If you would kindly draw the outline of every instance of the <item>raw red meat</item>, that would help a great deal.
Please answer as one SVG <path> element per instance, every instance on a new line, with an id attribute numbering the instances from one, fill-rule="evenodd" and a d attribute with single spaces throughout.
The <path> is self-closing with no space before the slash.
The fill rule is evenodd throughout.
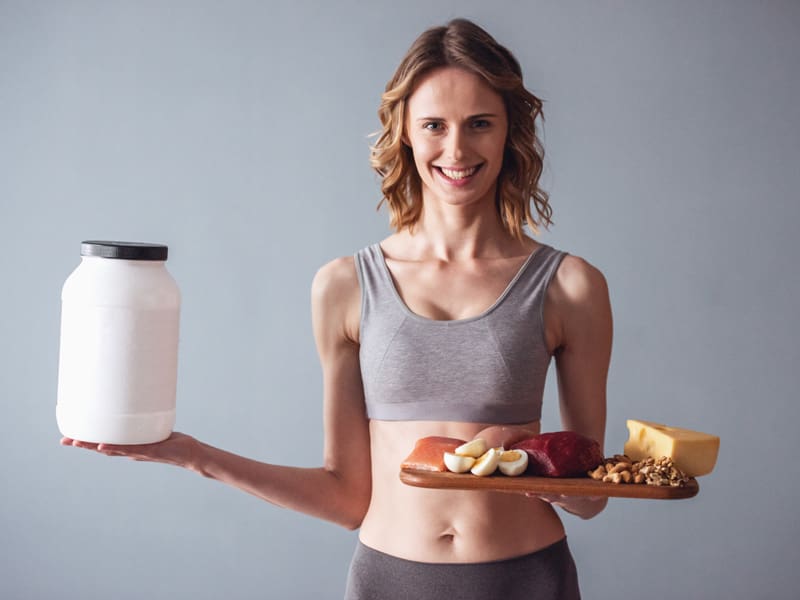
<path id="1" fill-rule="evenodd" d="M 444 472 L 447 470 L 444 461 L 444 452 L 453 452 L 456 448 L 465 443 L 466 441 L 454 438 L 435 436 L 429 436 L 418 440 L 412 452 L 402 463 L 402 468 L 406 468 L 430 471 Z"/>
<path id="2" fill-rule="evenodd" d="M 529 458 L 527 473 L 532 475 L 554 477 L 566 477 L 586 475 L 588 470 L 592 469 L 603 463 L 604 458 L 598 442 L 584 435 L 570 431 L 561 431 L 541 434 L 514 444 L 511 448 L 523 450 L 528 454 Z"/>

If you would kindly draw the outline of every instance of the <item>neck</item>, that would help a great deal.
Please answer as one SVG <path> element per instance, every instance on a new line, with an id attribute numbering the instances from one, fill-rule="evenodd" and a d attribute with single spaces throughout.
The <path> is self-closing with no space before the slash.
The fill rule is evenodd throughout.
<path id="1" fill-rule="evenodd" d="M 404 233 L 414 249 L 414 253 L 420 257 L 436 258 L 443 261 L 456 261 L 499 258 L 529 253 L 532 242 L 528 237 L 518 241 L 504 227 L 493 203 L 484 203 L 481 210 L 469 210 L 473 207 L 460 207 L 435 205 L 432 209 L 429 204 L 424 207 L 420 219 L 415 225 L 412 234 L 407 229 Z"/>

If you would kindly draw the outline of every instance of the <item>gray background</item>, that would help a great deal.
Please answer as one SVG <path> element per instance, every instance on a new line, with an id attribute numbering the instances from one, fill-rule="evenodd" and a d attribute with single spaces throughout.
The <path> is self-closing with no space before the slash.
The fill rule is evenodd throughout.
<path id="1" fill-rule="evenodd" d="M 589 259 L 608 276 L 615 316 L 615 343 L 609 383 L 608 452 L 622 451 L 626 417 L 637 417 L 718 433 L 723 440 L 718 465 L 694 500 L 675 502 L 616 500 L 591 522 L 564 516 L 586 598 L 791 598 L 800 586 L 796 509 L 797 481 L 798 283 L 795 241 L 800 180 L 800 6 L 789 2 L 380 2 L 0 2 L 0 340 L 0 478 L 0 598 L 338 598 L 357 533 L 280 509 L 187 471 L 101 456 L 59 446 L 55 415 L 60 286 L 79 261 L 79 240 L 97 238 L 161 241 L 170 244 L 169 267 L 184 291 L 177 428 L 218 446 L 266 461 L 314 467 L 321 457 L 321 381 L 309 320 L 309 284 L 318 266 L 386 235 L 387 214 L 375 212 L 380 190 L 366 160 L 381 90 L 409 44 L 423 29 L 458 15 L 474 18 L 516 53 L 525 69 L 527 85 L 546 100 L 547 187 L 551 190 L 557 225 L 541 239 Z M 544 429 L 559 429 L 553 380 L 547 389 Z"/>

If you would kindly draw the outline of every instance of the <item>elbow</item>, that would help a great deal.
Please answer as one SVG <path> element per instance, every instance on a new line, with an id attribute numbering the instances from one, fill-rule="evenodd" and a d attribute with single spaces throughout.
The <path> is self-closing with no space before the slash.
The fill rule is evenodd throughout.
<path id="1" fill-rule="evenodd" d="M 341 526 L 348 530 L 353 531 L 359 529 L 368 511 L 371 499 L 371 484 L 363 485 L 353 486 L 345 496 L 344 506 L 338 513 L 339 517 L 336 522 Z"/>
<path id="2" fill-rule="evenodd" d="M 348 530 L 353 531 L 359 529 L 366 515 L 366 506 L 361 510 L 349 510 L 346 514 L 342 514 L 342 518 L 338 520 L 338 524 Z"/>
<path id="3" fill-rule="evenodd" d="M 341 526 L 350 531 L 354 531 L 359 529 L 363 520 L 364 515 L 359 516 L 355 516 L 354 518 L 340 523 Z"/>
<path id="4" fill-rule="evenodd" d="M 354 503 L 353 510 L 350 511 L 349 517 L 343 525 L 346 528 L 351 531 L 359 529 L 367 513 L 370 502 L 370 494 L 368 493 Z"/>

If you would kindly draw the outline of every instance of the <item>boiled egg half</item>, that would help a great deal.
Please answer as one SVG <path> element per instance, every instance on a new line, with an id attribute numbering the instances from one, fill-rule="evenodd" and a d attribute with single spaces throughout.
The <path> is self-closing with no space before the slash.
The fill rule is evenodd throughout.
<path id="1" fill-rule="evenodd" d="M 445 452 L 444 455 L 444 463 L 448 470 L 455 473 L 464 473 L 470 470 L 476 462 L 476 458 L 469 456 L 463 456 L 455 453 Z"/>
<path id="2" fill-rule="evenodd" d="M 455 454 L 462 456 L 469 456 L 477 459 L 487 452 L 488 446 L 486 440 L 482 438 L 476 438 L 461 445 L 454 450 Z"/>
<path id="3" fill-rule="evenodd" d="M 512 476 L 517 476 L 525 472 L 528 464 L 528 453 L 522 450 L 506 450 L 501 453 L 497 466 L 503 475 Z"/>
<path id="4" fill-rule="evenodd" d="M 472 468 L 470 469 L 471 473 L 477 476 L 487 476 L 492 474 L 497 469 L 503 450 L 502 448 L 489 448 L 483 455 L 478 458 Z"/>

